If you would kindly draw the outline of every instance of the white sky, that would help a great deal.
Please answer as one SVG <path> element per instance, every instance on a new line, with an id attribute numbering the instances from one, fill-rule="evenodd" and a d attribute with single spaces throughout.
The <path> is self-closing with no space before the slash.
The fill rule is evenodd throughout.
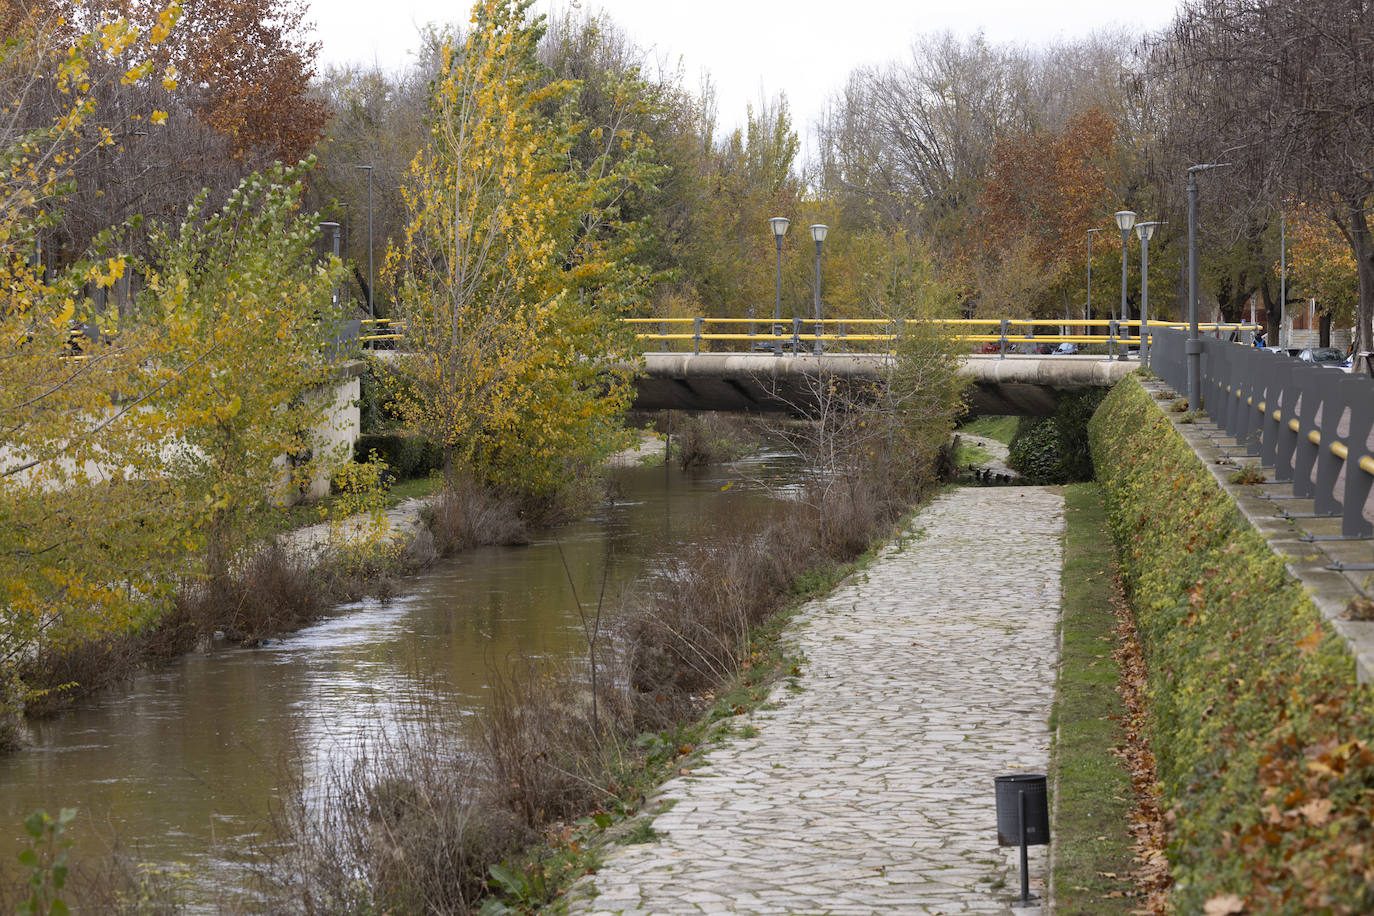
<path id="1" fill-rule="evenodd" d="M 917 35 L 948 30 L 965 37 L 981 30 L 990 42 L 1038 45 L 1118 26 L 1141 32 L 1167 26 L 1180 0 L 1133 0 L 1127 3 L 1090 0 L 790 0 L 538 0 L 535 10 L 566 9 L 604 10 L 637 44 L 668 65 L 683 64 L 689 88 L 697 88 L 700 74 L 708 73 L 717 90 L 719 124 L 728 129 L 743 122 L 746 106 L 782 91 L 789 100 L 795 124 L 803 136 L 854 67 L 902 58 Z M 418 42 L 418 29 L 427 22 L 469 22 L 470 0 L 310 0 L 324 63 L 375 63 L 388 70 L 404 67 Z"/>

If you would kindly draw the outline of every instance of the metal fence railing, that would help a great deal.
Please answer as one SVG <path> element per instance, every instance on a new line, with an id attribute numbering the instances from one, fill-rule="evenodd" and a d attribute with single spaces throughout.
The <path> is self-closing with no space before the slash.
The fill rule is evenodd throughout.
<path id="1" fill-rule="evenodd" d="M 891 352 L 907 320 L 879 318 L 833 318 L 821 320 L 797 317 L 780 322 L 745 318 L 680 317 L 676 318 L 626 318 L 621 320 L 635 331 L 635 337 L 644 344 L 712 352 L 750 352 L 800 355 L 821 349 L 833 352 Z M 932 319 L 928 320 L 950 331 L 956 340 L 999 356 L 1053 348 L 1065 343 L 1104 350 L 1107 357 L 1124 358 L 1141 346 L 1142 322 L 1101 319 L 1084 320 L 1000 318 L 968 319 Z M 367 348 L 396 347 L 405 337 L 405 322 L 400 319 L 363 319 L 358 340 Z M 1248 341 L 1256 326 L 1243 324 L 1211 324 L 1200 326 L 1203 332 L 1224 338 L 1234 337 Z M 1172 323 L 1151 321 L 1146 328 L 1145 351 L 1159 329 L 1180 326 Z"/>
<path id="2" fill-rule="evenodd" d="M 1374 426 L 1374 378 L 1311 365 L 1284 355 L 1203 337 L 1201 358 L 1202 404 L 1212 422 L 1273 473 L 1275 482 L 1292 484 L 1294 498 L 1314 500 L 1312 514 L 1279 513 L 1286 518 L 1340 518 L 1341 535 L 1306 535 L 1306 540 L 1347 540 L 1372 538 L 1374 527 L 1364 513 L 1374 479 L 1374 447 L 1370 442 Z M 1187 390 L 1186 330 L 1162 328 L 1155 337 L 1153 370 L 1178 392 Z M 1336 564 L 1340 569 L 1374 569 L 1374 564 Z"/>
<path id="3" fill-rule="evenodd" d="M 692 352 L 763 352 L 800 354 L 821 349 L 845 352 L 891 352 L 907 321 L 900 319 L 868 318 L 792 319 L 782 322 L 745 318 L 682 317 L 678 318 L 628 318 L 622 320 L 634 327 L 639 340 L 671 347 L 691 347 Z M 1082 347 L 1105 347 L 1105 355 L 1123 358 L 1140 345 L 1141 321 L 994 318 L 986 319 L 928 319 L 950 331 L 957 340 L 1003 357 L 1021 350 L 1046 349 L 1067 343 Z M 1255 325 L 1204 325 L 1208 333 L 1244 335 L 1247 341 Z M 1150 321 L 1148 325 L 1146 346 L 1157 328 L 1174 327 L 1170 323 Z"/>

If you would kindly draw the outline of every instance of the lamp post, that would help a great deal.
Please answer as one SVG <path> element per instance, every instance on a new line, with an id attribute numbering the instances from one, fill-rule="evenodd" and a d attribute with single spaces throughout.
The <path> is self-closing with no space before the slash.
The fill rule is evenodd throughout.
<path id="1" fill-rule="evenodd" d="M 368 179 L 368 241 L 369 253 L 368 296 L 368 310 L 370 319 L 375 319 L 374 298 L 373 255 L 373 204 L 372 189 L 373 165 L 356 165 L 355 168 L 367 170 Z"/>
<path id="2" fill-rule="evenodd" d="M 1084 320 L 1091 320 L 1091 294 L 1092 260 L 1091 248 L 1092 240 L 1092 234 L 1097 232 L 1104 231 L 1100 228 L 1090 228 L 1086 230 L 1088 234 L 1087 284 L 1087 291 Z"/>
<path id="3" fill-rule="evenodd" d="M 821 303 L 821 256 L 822 246 L 828 232 L 828 226 L 821 224 L 813 224 L 809 228 L 815 244 L 815 285 L 814 290 L 815 334 L 813 353 L 818 356 L 822 354 L 821 331 L 822 308 Z"/>
<path id="4" fill-rule="evenodd" d="M 1288 346 L 1288 339 L 1286 319 L 1286 226 L 1285 222 L 1286 210 L 1281 204 L 1280 214 L 1281 238 L 1280 260 L 1281 264 L 1281 279 L 1280 302 L 1281 307 L 1280 324 L 1278 346 Z"/>
<path id="5" fill-rule="evenodd" d="M 1127 286 L 1127 262 L 1129 237 L 1136 220 L 1136 212 L 1128 210 L 1122 210 L 1115 213 L 1114 218 L 1122 236 L 1121 275 L 1121 306 L 1119 316 L 1122 340 L 1119 349 L 1118 359 L 1124 362 L 1128 357 L 1128 350 L 1129 332 L 1125 324 L 1128 319 Z"/>
<path id="6" fill-rule="evenodd" d="M 789 218 L 783 217 L 772 217 L 769 222 L 775 238 L 776 246 L 776 263 L 775 306 L 773 318 L 772 336 L 774 337 L 774 355 L 780 357 L 782 353 L 782 341 L 778 339 L 781 314 L 781 287 L 783 238 L 790 224 Z"/>
<path id="7" fill-rule="evenodd" d="M 1142 265 L 1142 293 L 1140 349 L 1142 366 L 1148 367 L 1150 362 L 1149 345 L 1150 347 L 1148 324 L 1149 320 L 1148 301 L 1148 245 L 1156 227 L 1162 222 L 1143 222 L 1136 224 L 1135 229 L 1142 247 L 1141 261 Z"/>
<path id="8" fill-rule="evenodd" d="M 1187 197 L 1188 217 L 1188 292 L 1189 336 L 1185 347 L 1188 375 L 1188 405 L 1191 410 L 1201 409 L 1201 395 L 1200 360 L 1202 349 L 1198 328 L 1197 200 L 1198 188 L 1196 176 L 1198 172 L 1229 166 L 1230 162 L 1194 165 L 1188 169 Z"/>

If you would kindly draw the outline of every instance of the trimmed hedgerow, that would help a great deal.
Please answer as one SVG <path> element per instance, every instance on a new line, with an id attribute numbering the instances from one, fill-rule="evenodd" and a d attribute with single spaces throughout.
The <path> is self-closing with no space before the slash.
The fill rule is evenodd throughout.
<path id="1" fill-rule="evenodd" d="M 1091 445 L 1147 661 L 1152 708 L 1152 744 L 1171 821 L 1170 853 L 1176 912 L 1369 913 L 1374 905 L 1374 693 L 1355 683 L 1354 666 L 1343 645 L 1296 582 L 1134 378 L 1126 378 L 1111 392 L 1090 424 Z"/>

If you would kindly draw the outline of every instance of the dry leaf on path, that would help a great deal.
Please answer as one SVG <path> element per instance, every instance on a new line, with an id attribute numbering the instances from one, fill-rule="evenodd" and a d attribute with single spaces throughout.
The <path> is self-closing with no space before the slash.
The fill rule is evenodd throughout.
<path id="1" fill-rule="evenodd" d="M 1231 916 L 1244 913 L 1246 908 L 1244 900 L 1233 894 L 1210 898 L 1204 905 L 1204 916 Z"/>

